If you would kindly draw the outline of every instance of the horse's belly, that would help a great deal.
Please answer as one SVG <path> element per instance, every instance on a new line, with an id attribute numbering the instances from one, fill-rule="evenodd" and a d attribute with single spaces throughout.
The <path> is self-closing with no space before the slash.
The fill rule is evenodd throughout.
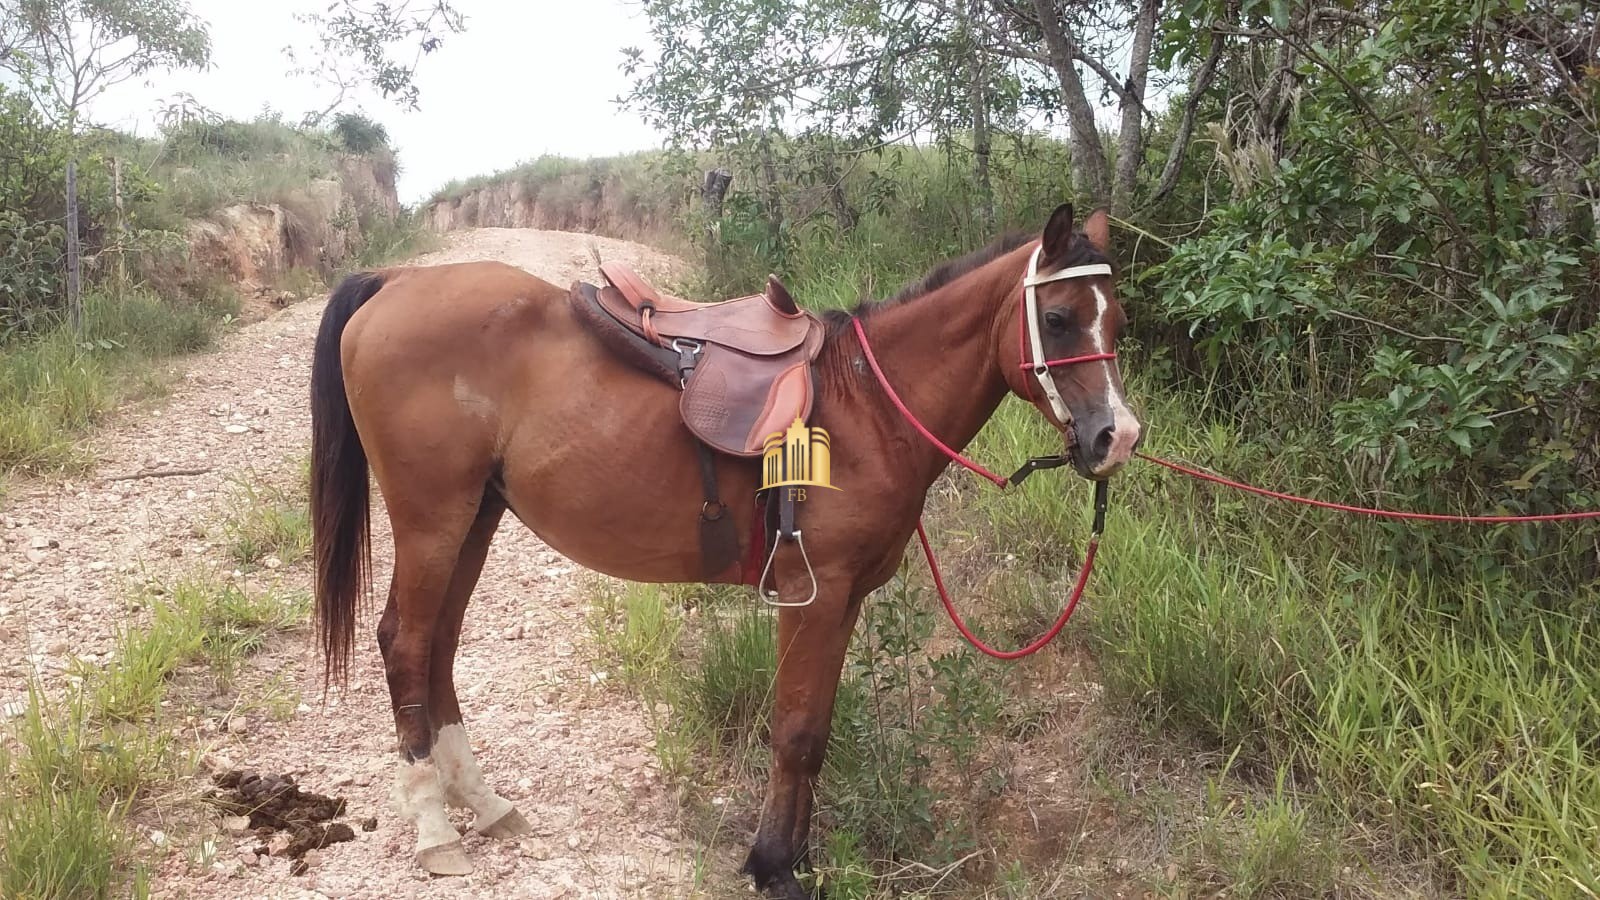
<path id="1" fill-rule="evenodd" d="M 557 395 L 567 398 L 546 404 L 520 421 L 505 444 L 502 471 L 505 495 L 514 513 L 549 546 L 580 565 L 615 577 L 644 582 L 702 581 L 698 522 L 704 497 L 696 446 L 679 418 L 675 390 L 630 391 L 622 389 L 596 394 L 593 381 Z M 753 514 L 754 463 L 719 456 L 717 462 L 720 498 L 729 504 L 742 540 L 748 535 Z"/>

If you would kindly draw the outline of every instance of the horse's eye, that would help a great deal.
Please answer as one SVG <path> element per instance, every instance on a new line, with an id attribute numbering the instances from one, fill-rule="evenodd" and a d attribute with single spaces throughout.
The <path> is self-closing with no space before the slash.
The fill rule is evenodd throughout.
<path id="1" fill-rule="evenodd" d="M 1067 318 L 1059 312 L 1053 310 L 1045 312 L 1044 319 L 1047 328 L 1053 333 L 1061 333 L 1065 331 L 1067 327 Z"/>

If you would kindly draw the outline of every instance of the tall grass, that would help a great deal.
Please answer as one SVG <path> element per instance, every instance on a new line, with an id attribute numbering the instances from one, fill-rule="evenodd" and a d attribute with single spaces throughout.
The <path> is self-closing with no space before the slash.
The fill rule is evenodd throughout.
<path id="1" fill-rule="evenodd" d="M 161 384 L 147 366 L 149 361 L 202 348 L 210 342 L 216 324 L 231 312 L 235 301 L 223 295 L 175 303 L 142 291 L 118 295 L 96 291 L 85 296 L 85 333 L 80 339 L 64 324 L 34 338 L 18 338 L 0 346 L 0 474 L 15 469 L 41 470 L 66 468 L 85 461 L 77 441 L 106 414 L 125 401 L 151 392 Z"/>

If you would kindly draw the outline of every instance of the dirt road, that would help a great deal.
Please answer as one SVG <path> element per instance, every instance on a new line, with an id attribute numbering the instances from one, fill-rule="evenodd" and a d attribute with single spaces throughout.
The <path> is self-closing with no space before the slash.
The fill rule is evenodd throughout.
<path id="1" fill-rule="evenodd" d="M 243 729 L 194 727 L 211 759 L 262 772 L 293 773 L 305 788 L 347 797 L 353 818 L 377 815 L 378 829 L 323 851 L 320 863 L 304 876 L 291 876 L 287 861 L 239 854 L 251 842 L 217 836 L 216 856 L 206 864 L 193 861 L 199 836 L 173 829 L 173 844 L 152 880 L 158 897 L 673 897 L 690 895 L 696 854 L 676 828 L 677 807 L 657 772 L 649 728 L 638 705 L 597 681 L 576 570 L 507 516 L 468 613 L 457 671 L 471 742 L 491 785 L 518 805 L 536 831 L 521 842 L 494 842 L 469 833 L 464 840 L 478 872 L 461 879 L 430 879 L 410 863 L 414 836 L 394 815 L 387 798 L 396 759 L 386 689 L 374 638 L 376 609 L 360 624 L 349 692 L 322 700 L 319 665 L 308 631 L 256 658 L 240 691 L 297 691 L 300 703 L 285 721 L 243 705 Z M 288 485 L 298 477 L 309 445 L 308 374 L 321 303 L 302 303 L 229 335 L 214 352 L 183 361 L 171 396 L 125 411 L 90 441 L 99 463 L 91 476 L 68 483 L 26 483 L 14 492 L 0 520 L 0 657 L 5 675 L 0 700 L 14 710 L 29 666 L 57 678 L 75 656 L 94 664 L 111 650 L 113 630 L 128 619 L 124 590 L 141 579 L 203 569 L 227 572 L 234 566 L 206 533 L 242 483 Z M 676 261 L 647 247 L 592 236 L 525 230 L 486 229 L 449 235 L 445 249 L 416 260 L 422 264 L 480 259 L 503 259 L 560 285 L 593 274 L 592 246 L 605 258 L 627 260 L 647 276 L 667 274 Z M 386 518 L 375 515 L 375 573 L 380 586 L 388 577 L 391 551 Z M 302 563 L 258 576 L 308 591 L 310 568 Z M 207 470 L 192 476 L 105 480 L 161 468 Z"/>

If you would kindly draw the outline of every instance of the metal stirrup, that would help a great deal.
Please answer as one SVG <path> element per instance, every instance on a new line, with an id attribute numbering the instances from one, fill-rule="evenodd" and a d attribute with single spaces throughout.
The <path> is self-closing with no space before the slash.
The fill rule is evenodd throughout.
<path id="1" fill-rule="evenodd" d="M 762 588 L 758 590 L 764 603 L 775 608 L 799 608 L 811 605 L 818 595 L 819 587 L 803 543 L 802 530 L 796 529 L 793 535 L 793 540 L 799 547 L 806 570 L 811 583 L 811 594 L 805 601 L 786 602 L 774 599 L 780 596 L 779 591 Z M 771 571 L 775 557 L 783 538 L 774 541 L 772 550 L 767 557 L 758 585 L 764 586 Z"/>

